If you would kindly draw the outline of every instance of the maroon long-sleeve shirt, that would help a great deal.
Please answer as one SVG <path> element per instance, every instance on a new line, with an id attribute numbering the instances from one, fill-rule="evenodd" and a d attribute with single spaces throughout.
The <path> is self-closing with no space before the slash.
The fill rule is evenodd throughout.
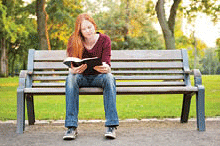
<path id="1" fill-rule="evenodd" d="M 99 37 L 96 43 L 93 48 L 89 50 L 84 47 L 84 52 L 83 50 L 82 58 L 88 58 L 97 57 L 101 58 L 101 61 L 104 62 L 110 66 L 111 66 L 111 41 L 109 37 L 109 36 L 106 35 L 98 32 L 99 33 Z M 71 36 L 68 43 L 67 48 L 72 47 L 72 44 L 73 36 Z M 98 72 L 94 73 L 97 74 L 98 74 Z"/>
<path id="2" fill-rule="evenodd" d="M 111 65 L 111 60 L 110 62 L 111 56 L 111 41 L 109 37 L 107 35 L 99 33 L 100 36 L 99 37 L 96 43 L 93 48 L 89 50 L 85 48 L 84 47 L 84 51 L 82 57 L 82 58 L 86 58 L 97 57 L 101 58 L 102 63 L 103 62 L 106 62 L 106 64 Z"/>

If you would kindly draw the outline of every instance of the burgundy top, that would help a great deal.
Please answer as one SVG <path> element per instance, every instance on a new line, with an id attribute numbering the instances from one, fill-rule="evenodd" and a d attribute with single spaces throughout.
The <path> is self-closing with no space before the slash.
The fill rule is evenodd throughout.
<path id="1" fill-rule="evenodd" d="M 82 57 L 82 58 L 86 58 L 97 57 L 101 58 L 101 61 L 104 62 L 110 66 L 111 66 L 111 61 L 110 63 L 111 55 L 111 41 L 109 37 L 110 36 L 108 36 L 104 34 L 99 33 L 99 37 L 96 43 L 93 48 L 89 50 L 84 47 L 84 51 Z"/>
<path id="2" fill-rule="evenodd" d="M 96 43 L 93 47 L 93 48 L 89 50 L 84 47 L 84 52 L 83 50 L 82 58 L 88 58 L 97 57 L 101 58 L 101 61 L 104 62 L 110 66 L 111 66 L 111 41 L 109 37 L 110 36 L 104 35 L 106 34 L 102 34 L 98 32 L 97 32 L 99 35 L 99 37 Z M 71 36 L 67 45 L 67 47 L 71 47 L 71 41 L 73 40 L 73 36 Z M 94 73 L 97 74 L 99 74 L 99 72 Z"/>

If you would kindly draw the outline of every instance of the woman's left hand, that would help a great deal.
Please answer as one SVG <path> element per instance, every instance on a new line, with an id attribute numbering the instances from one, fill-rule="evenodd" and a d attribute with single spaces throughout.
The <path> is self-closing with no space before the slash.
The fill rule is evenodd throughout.
<path id="1" fill-rule="evenodd" d="M 109 65 L 108 64 L 104 64 L 100 66 L 95 66 L 94 69 L 99 72 L 102 73 L 110 73 L 111 71 L 111 69 Z"/>

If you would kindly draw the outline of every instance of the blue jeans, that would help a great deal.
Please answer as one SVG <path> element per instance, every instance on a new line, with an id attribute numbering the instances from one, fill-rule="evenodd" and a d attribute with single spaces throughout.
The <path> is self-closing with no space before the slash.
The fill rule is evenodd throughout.
<path id="1" fill-rule="evenodd" d="M 99 87 L 103 88 L 104 105 L 105 113 L 105 120 L 106 118 L 105 126 L 118 126 L 119 124 L 116 106 L 116 84 L 115 79 L 111 73 L 106 74 L 90 75 L 84 76 L 86 75 L 80 74 L 71 74 L 71 73 L 67 76 L 66 81 L 66 114 L 65 127 L 77 127 L 78 125 L 78 121 L 79 101 L 79 88 L 82 87 Z"/>

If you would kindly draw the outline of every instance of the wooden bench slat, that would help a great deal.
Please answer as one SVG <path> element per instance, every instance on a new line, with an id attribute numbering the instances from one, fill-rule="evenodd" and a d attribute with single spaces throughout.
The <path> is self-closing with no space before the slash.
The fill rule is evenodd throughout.
<path id="1" fill-rule="evenodd" d="M 184 78 L 184 76 L 182 75 L 171 76 L 171 75 L 151 75 L 147 76 L 115 76 L 115 79 L 118 80 L 183 80 Z M 66 76 L 34 76 L 33 79 L 35 81 L 61 81 L 66 80 Z"/>
<path id="2" fill-rule="evenodd" d="M 139 70 L 112 70 L 111 73 L 114 74 L 182 74 L 185 72 L 181 70 L 156 70 L 152 71 L 154 70 L 149 71 Z M 69 71 L 34 71 L 33 74 L 36 75 L 65 75 L 69 74 Z"/>
<path id="3" fill-rule="evenodd" d="M 185 72 L 181 70 L 146 70 L 148 71 L 144 70 L 112 70 L 111 73 L 114 74 L 182 74 Z"/>
<path id="4" fill-rule="evenodd" d="M 119 87 L 126 87 L 133 86 L 133 87 L 140 86 L 138 87 L 147 86 L 183 86 L 186 84 L 183 82 L 116 82 L 116 86 Z"/>
<path id="5" fill-rule="evenodd" d="M 142 87 L 143 86 L 183 86 L 185 85 L 184 82 L 116 82 L 116 86 L 119 87 L 125 87 L 134 86 L 132 87 L 138 86 Z M 35 87 L 65 87 L 65 83 L 63 82 L 59 83 L 55 82 L 51 83 L 46 83 L 42 82 L 44 83 L 33 83 L 32 86 Z"/>
<path id="6" fill-rule="evenodd" d="M 46 82 L 47 83 L 33 83 L 32 86 L 35 87 L 65 87 L 65 82 L 59 82 L 61 83 L 55 82 L 50 83 Z"/>
<path id="7" fill-rule="evenodd" d="M 188 87 L 159 87 L 161 88 L 155 87 L 117 87 L 117 94 L 153 94 L 151 93 L 162 94 L 166 93 L 173 94 L 178 94 L 189 93 L 198 91 L 198 88 L 190 86 Z M 24 91 L 24 93 L 35 94 L 41 94 L 39 95 L 46 94 L 65 94 L 65 88 L 25 88 Z M 88 95 L 99 94 L 103 94 L 103 92 L 102 88 L 80 88 L 80 95 L 84 94 Z"/>
<path id="8" fill-rule="evenodd" d="M 34 71 L 33 74 L 38 75 L 65 75 L 69 74 L 69 71 Z"/>
<path id="9" fill-rule="evenodd" d="M 152 75 L 146 76 L 147 75 L 143 76 L 115 76 L 116 80 L 183 80 L 184 78 L 184 76 L 182 75 L 171 76 L 165 75 L 151 76 Z"/>
<path id="10" fill-rule="evenodd" d="M 178 69 L 183 68 L 183 66 L 182 62 L 128 62 L 112 62 L 111 65 L 112 68 L 124 68 L 143 69 L 174 69 Z M 67 69 L 67 66 L 65 65 L 61 62 L 34 62 L 34 69 Z"/>
<path id="11" fill-rule="evenodd" d="M 111 59 L 114 61 L 115 60 L 119 61 L 124 60 L 122 61 L 139 60 L 143 60 L 141 61 L 148 60 L 159 60 L 163 61 L 170 60 L 182 60 L 182 56 L 181 51 L 177 50 L 114 50 L 113 52 L 112 50 L 112 55 Z"/>
<path id="12" fill-rule="evenodd" d="M 32 94 L 38 95 L 39 93 L 39 95 L 50 94 L 63 94 L 64 96 L 65 92 L 65 88 L 25 88 L 24 91 L 27 95 L 27 93 Z M 80 88 L 80 94 L 92 95 L 93 94 L 101 94 L 103 93 L 103 89 L 101 88 Z"/>
<path id="13" fill-rule="evenodd" d="M 115 68 L 128 69 L 126 68 L 133 69 L 178 69 L 183 68 L 183 66 L 182 62 L 113 62 L 112 61 L 111 66 L 113 69 Z"/>
<path id="14" fill-rule="evenodd" d="M 62 81 L 66 80 L 66 77 L 68 76 L 34 76 L 33 79 L 35 81 Z"/>
<path id="15" fill-rule="evenodd" d="M 169 60 L 182 60 L 182 55 L 180 50 L 134 50 L 113 50 L 112 53 L 112 61 L 117 60 L 122 60 L 126 61 L 133 60 L 143 60 L 141 61 L 148 60 Z M 66 59 L 66 51 L 64 50 L 40 50 L 36 50 L 34 60 L 39 61 L 46 61 L 48 60 L 53 61 L 60 60 L 60 61 L 64 60 L 65 57 Z"/>
<path id="16" fill-rule="evenodd" d="M 61 62 L 34 62 L 34 69 L 68 69 L 68 67 Z"/>
<path id="17" fill-rule="evenodd" d="M 122 94 L 168 94 L 166 93 L 173 94 L 177 94 L 190 93 L 198 91 L 198 88 L 190 86 L 189 87 L 185 86 L 187 87 L 158 87 L 160 88 L 156 87 L 118 87 L 117 89 L 117 93 Z"/>
<path id="18" fill-rule="evenodd" d="M 66 51 L 64 50 L 36 50 L 35 53 L 34 60 L 37 61 L 63 61 L 64 59 L 65 57 L 66 59 Z"/>

